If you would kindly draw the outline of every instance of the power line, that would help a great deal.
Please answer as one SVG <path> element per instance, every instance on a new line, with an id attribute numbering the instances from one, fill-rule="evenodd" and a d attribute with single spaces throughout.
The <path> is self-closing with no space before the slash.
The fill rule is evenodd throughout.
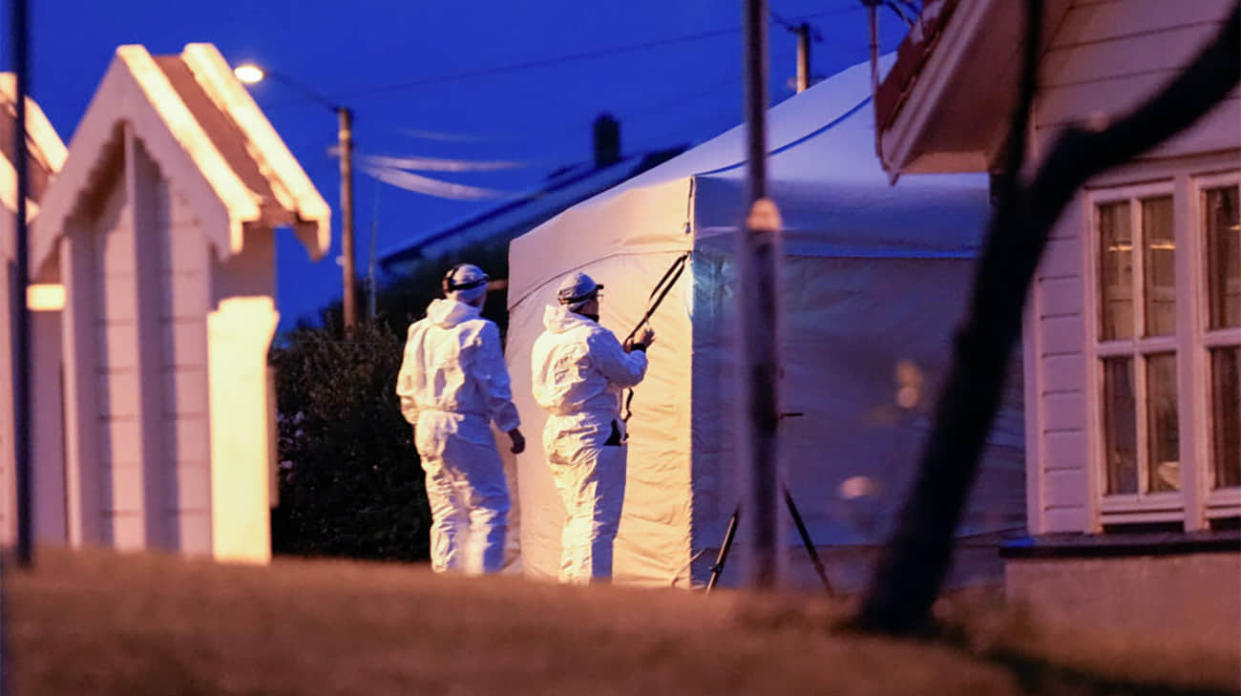
<path id="1" fill-rule="evenodd" d="M 774 10 L 770 10 L 769 13 L 773 21 L 790 32 L 795 33 L 799 32 L 802 25 L 806 25 L 805 21 L 806 17 L 799 17 L 792 19 L 786 19 L 779 15 Z M 814 41 L 822 41 L 822 36 L 816 28 L 810 27 L 813 34 Z"/>
<path id="2" fill-rule="evenodd" d="M 732 27 L 668 38 L 652 40 L 639 43 L 495 67 L 417 79 L 394 84 L 360 89 L 348 92 L 337 93 L 328 97 L 334 100 L 370 96 L 428 85 L 455 81 L 598 58 L 739 33 L 742 27 Z M 771 11 L 771 16 L 774 22 L 787 28 L 792 28 L 808 20 L 845 14 L 864 9 L 864 4 L 851 4 L 847 6 L 796 15 L 786 18 Z M 664 99 L 653 105 L 641 106 L 629 115 L 642 115 L 690 98 L 700 97 L 739 82 L 740 77 L 733 77 L 718 83 L 712 84 L 690 95 L 680 94 L 672 99 Z M 697 131 L 701 124 L 696 123 L 678 128 L 675 132 Z M 267 108 L 277 108 L 284 104 L 276 104 Z M 894 0 L 876 0 L 880 2 L 889 2 Z"/>
<path id="3" fill-rule="evenodd" d="M 614 47 L 500 66 L 416 79 L 387 85 L 342 92 L 328 96 L 336 100 L 369 96 L 428 85 L 500 74 L 616 55 L 681 43 L 697 41 L 739 33 L 740 26 L 726 28 Z M 793 20 L 802 21 L 818 17 L 842 14 L 863 9 L 858 4 L 799 16 Z"/>

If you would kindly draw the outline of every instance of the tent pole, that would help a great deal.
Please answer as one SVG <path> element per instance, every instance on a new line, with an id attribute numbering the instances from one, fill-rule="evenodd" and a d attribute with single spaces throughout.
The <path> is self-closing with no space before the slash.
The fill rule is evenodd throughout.
<path id="1" fill-rule="evenodd" d="M 765 120 L 768 103 L 767 0 L 746 0 L 744 20 L 745 54 L 745 108 L 748 138 L 748 195 L 749 213 L 743 225 L 739 225 L 737 242 L 739 342 L 738 443 L 739 465 L 748 506 L 746 538 L 750 545 L 748 583 L 753 589 L 766 590 L 777 588 L 783 574 L 783 531 L 779 511 L 778 430 L 779 416 L 778 377 L 780 373 L 778 342 L 777 264 L 779 257 L 779 212 L 766 195 L 766 143 Z"/>
<path id="2" fill-rule="evenodd" d="M 827 575 L 826 568 L 816 549 L 803 520 L 787 486 L 783 488 L 786 505 L 798 531 L 805 550 L 829 597 L 836 597 L 835 592 Z"/>
<path id="3" fill-rule="evenodd" d="M 726 561 L 734 541 L 739 520 L 740 506 L 737 506 L 730 518 L 722 544 L 715 563 L 711 569 L 711 574 L 705 591 L 708 595 L 715 587 L 724 569 Z"/>

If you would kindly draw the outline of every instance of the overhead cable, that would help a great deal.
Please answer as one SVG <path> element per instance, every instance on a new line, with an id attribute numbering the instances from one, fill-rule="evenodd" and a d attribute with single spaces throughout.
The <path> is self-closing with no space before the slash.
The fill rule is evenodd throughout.
<path id="1" fill-rule="evenodd" d="M 726 28 L 614 47 L 506 65 L 422 78 L 397 83 L 342 92 L 330 96 L 334 99 L 340 100 L 374 95 L 434 84 L 499 74 L 565 63 L 598 58 L 627 53 L 674 44 L 703 40 L 737 33 L 741 31 L 740 26 Z M 847 13 L 858 10 L 856 5 L 801 15 L 795 19 L 801 20 Z"/>

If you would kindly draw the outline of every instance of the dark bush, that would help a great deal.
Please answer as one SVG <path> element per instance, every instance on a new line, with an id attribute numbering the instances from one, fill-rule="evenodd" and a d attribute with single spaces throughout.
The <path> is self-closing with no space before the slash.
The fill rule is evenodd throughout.
<path id="1" fill-rule="evenodd" d="M 425 494 L 423 474 L 411 440 L 411 430 L 401 415 L 394 387 L 402 356 L 403 339 L 383 324 L 359 324 L 350 340 L 343 340 L 335 329 L 301 327 L 283 336 L 270 355 L 277 381 L 279 448 L 279 504 L 273 513 L 273 550 L 277 553 L 344 556 L 374 559 L 412 560 L 427 559 L 430 515 Z"/>

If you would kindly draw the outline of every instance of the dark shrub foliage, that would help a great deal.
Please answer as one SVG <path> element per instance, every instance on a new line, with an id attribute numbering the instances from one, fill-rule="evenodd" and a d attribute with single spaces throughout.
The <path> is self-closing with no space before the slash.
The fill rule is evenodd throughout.
<path id="1" fill-rule="evenodd" d="M 279 439 L 279 504 L 273 513 L 273 548 L 276 553 L 347 556 L 374 559 L 415 560 L 428 558 L 428 532 L 430 515 L 425 496 L 423 474 L 411 440 L 411 430 L 401 416 L 394 387 L 401 360 L 403 340 L 382 324 L 361 324 L 349 340 L 341 340 L 339 332 L 330 329 L 301 327 L 284 336 L 270 354 L 277 376 Z"/>

